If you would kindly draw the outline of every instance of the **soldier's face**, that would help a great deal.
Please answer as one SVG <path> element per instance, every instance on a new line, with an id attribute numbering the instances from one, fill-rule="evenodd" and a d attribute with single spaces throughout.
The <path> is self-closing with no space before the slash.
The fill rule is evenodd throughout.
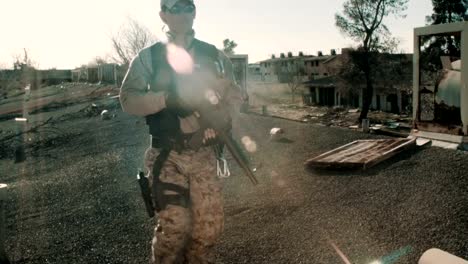
<path id="1" fill-rule="evenodd" d="M 173 7 L 169 9 L 165 9 L 160 12 L 160 16 L 163 22 L 167 24 L 171 32 L 178 34 L 186 34 L 191 32 L 196 14 L 196 9 L 192 2 L 188 1 L 181 0 L 176 3 Z"/>

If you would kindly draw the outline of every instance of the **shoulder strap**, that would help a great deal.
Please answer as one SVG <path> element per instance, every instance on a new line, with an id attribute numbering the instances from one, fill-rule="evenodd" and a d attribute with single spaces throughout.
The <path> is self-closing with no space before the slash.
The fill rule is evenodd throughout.
<path id="1" fill-rule="evenodd" d="M 164 43 L 160 42 L 157 42 L 157 43 L 150 47 L 151 55 L 152 68 L 152 72 L 153 80 L 158 71 L 158 66 L 162 65 L 161 64 L 161 63 L 165 63 L 164 55 L 165 53 L 165 47 Z"/>
<path id="2" fill-rule="evenodd" d="M 208 57 L 215 61 L 217 61 L 219 56 L 219 53 L 217 48 L 213 45 L 206 42 L 201 41 L 197 39 L 192 40 L 194 41 L 193 45 L 195 50 L 197 54 Z"/>

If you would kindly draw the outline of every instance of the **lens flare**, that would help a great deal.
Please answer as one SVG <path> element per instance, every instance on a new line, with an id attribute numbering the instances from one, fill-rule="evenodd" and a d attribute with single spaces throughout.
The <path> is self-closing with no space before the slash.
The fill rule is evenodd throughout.
<path id="1" fill-rule="evenodd" d="M 332 246 L 343 261 L 346 264 L 351 264 L 351 263 L 347 256 L 340 250 L 336 244 L 330 241 L 331 246 Z"/>
<path id="2" fill-rule="evenodd" d="M 167 60 L 169 64 L 177 74 L 189 74 L 193 73 L 194 67 L 194 63 L 192 58 L 190 54 L 184 49 L 173 44 L 169 43 L 168 45 L 167 43 Z"/>
<path id="3" fill-rule="evenodd" d="M 215 92 L 213 90 L 209 89 L 205 91 L 205 97 L 211 104 L 216 105 L 219 103 L 219 98 Z"/>
<path id="4" fill-rule="evenodd" d="M 399 259 L 408 254 L 412 252 L 413 248 L 411 246 L 407 246 L 402 248 L 401 248 L 393 252 L 388 255 L 381 258 L 380 262 L 375 262 L 375 264 L 391 264 L 398 263 Z"/>
<path id="5" fill-rule="evenodd" d="M 279 173 L 273 170 L 273 171 L 270 172 L 270 176 L 273 183 L 277 185 L 275 186 L 281 187 L 285 187 L 286 185 L 286 181 L 282 178 L 280 177 Z"/>
<path id="6" fill-rule="evenodd" d="M 256 142 L 251 139 L 250 137 L 246 136 L 244 136 L 241 140 L 246 150 L 251 153 L 256 152 L 257 148 L 257 146 Z"/>

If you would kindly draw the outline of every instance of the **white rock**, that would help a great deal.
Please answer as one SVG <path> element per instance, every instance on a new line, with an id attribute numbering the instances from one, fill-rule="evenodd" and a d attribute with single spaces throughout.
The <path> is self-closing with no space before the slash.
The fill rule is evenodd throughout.
<path id="1" fill-rule="evenodd" d="M 272 128 L 270 131 L 270 135 L 272 135 L 283 134 L 284 132 L 285 131 L 281 128 Z"/>
<path id="2" fill-rule="evenodd" d="M 103 120 L 107 120 L 111 119 L 111 116 L 108 110 L 103 110 L 101 113 L 101 119 Z"/>
<path id="3" fill-rule="evenodd" d="M 281 128 L 272 128 L 270 131 L 270 140 L 278 140 L 282 138 L 284 133 L 284 130 Z"/>

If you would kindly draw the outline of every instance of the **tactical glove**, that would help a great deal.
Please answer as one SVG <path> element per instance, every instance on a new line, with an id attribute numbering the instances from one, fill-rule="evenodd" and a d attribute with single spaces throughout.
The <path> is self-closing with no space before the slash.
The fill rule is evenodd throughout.
<path id="1" fill-rule="evenodd" d="M 200 129 L 192 135 L 188 143 L 189 147 L 195 150 L 199 149 L 203 145 L 207 146 L 221 143 L 218 137 L 208 140 L 204 144 L 203 141 L 205 138 L 205 131 L 208 129 L 213 129 L 217 133 L 228 133 L 232 128 L 232 121 L 229 112 L 225 109 L 218 108 L 214 107 L 207 107 L 209 108 L 200 109 L 198 112 L 200 116 L 199 122 L 200 124 Z"/>

